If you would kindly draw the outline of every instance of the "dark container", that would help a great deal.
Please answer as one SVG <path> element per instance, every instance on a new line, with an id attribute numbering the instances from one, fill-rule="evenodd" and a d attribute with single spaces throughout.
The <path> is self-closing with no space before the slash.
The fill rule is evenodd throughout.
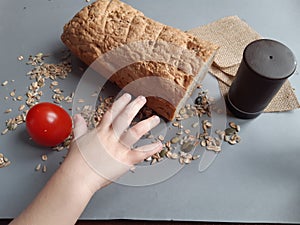
<path id="1" fill-rule="evenodd" d="M 260 39 L 249 44 L 245 49 L 243 54 L 243 58 L 235 78 L 226 97 L 227 108 L 237 117 L 245 119 L 249 119 L 254 118 L 261 114 L 279 90 L 288 77 L 292 75 L 296 69 L 296 63 L 295 56 L 289 48 L 277 41 L 266 39 Z"/>

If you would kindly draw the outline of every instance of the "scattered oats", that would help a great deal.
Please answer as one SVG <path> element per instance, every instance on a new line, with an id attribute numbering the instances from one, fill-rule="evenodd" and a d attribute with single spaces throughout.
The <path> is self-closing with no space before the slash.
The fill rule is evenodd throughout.
<path id="1" fill-rule="evenodd" d="M 237 125 L 233 122 L 229 122 L 229 126 L 234 129 L 236 129 Z"/>
<path id="2" fill-rule="evenodd" d="M 186 107 L 185 109 L 184 107 L 180 109 L 179 114 L 182 115 L 186 114 Z"/>
<path id="3" fill-rule="evenodd" d="M 54 89 L 53 92 L 57 94 L 61 94 L 63 92 L 58 88 Z"/>
<path id="4" fill-rule="evenodd" d="M 91 97 L 97 97 L 98 96 L 98 92 L 93 92 L 95 93 L 91 94 Z"/>
<path id="5" fill-rule="evenodd" d="M 195 147 L 199 145 L 200 145 L 200 141 L 198 140 L 196 140 L 194 144 Z"/>
<path id="6" fill-rule="evenodd" d="M 68 102 L 66 103 L 71 103 L 73 100 L 71 96 L 66 96 L 64 99 L 64 101 Z"/>
<path id="7" fill-rule="evenodd" d="M 15 130 L 17 128 L 18 124 L 17 125 L 16 121 L 13 121 L 13 122 L 9 124 L 7 128 L 10 130 Z"/>
<path id="8" fill-rule="evenodd" d="M 171 147 L 171 141 L 169 141 L 165 143 L 165 145 L 169 150 Z"/>
<path id="9" fill-rule="evenodd" d="M 183 131 L 181 130 L 177 132 L 176 135 L 182 135 L 183 133 Z"/>
<path id="10" fill-rule="evenodd" d="M 0 168 L 3 168 L 9 166 L 11 163 L 7 157 L 5 157 L 3 153 L 0 153 Z"/>
<path id="11" fill-rule="evenodd" d="M 236 128 L 235 128 L 237 132 L 240 132 L 241 128 L 240 129 L 240 125 L 236 125 Z"/>
<path id="12" fill-rule="evenodd" d="M 42 172 L 45 173 L 47 172 L 47 168 L 46 165 L 43 165 Z"/>
<path id="13" fill-rule="evenodd" d="M 200 123 L 196 122 L 192 124 L 192 127 L 195 128 L 199 126 L 199 124 Z"/>
<path id="14" fill-rule="evenodd" d="M 241 137 L 238 135 L 237 136 L 236 134 L 235 139 L 238 144 L 241 140 Z"/>
<path id="15" fill-rule="evenodd" d="M 199 153 L 198 155 L 194 155 L 192 156 L 192 160 L 196 160 L 200 158 L 200 157 Z"/>
<path id="16" fill-rule="evenodd" d="M 228 142 L 229 144 L 233 145 L 237 144 L 236 140 L 233 140 L 229 139 Z"/>
<path id="17" fill-rule="evenodd" d="M 155 137 L 151 134 L 146 137 L 149 139 L 153 139 Z"/>
<path id="18" fill-rule="evenodd" d="M 221 139 L 217 138 L 214 138 L 214 142 L 216 146 L 221 146 L 222 142 L 221 143 Z"/>
<path id="19" fill-rule="evenodd" d="M 24 58 L 21 54 L 18 58 L 19 61 L 22 61 Z"/>
<path id="20" fill-rule="evenodd" d="M 164 136 L 160 135 L 159 134 L 158 138 L 160 141 L 164 141 Z"/>
<path id="21" fill-rule="evenodd" d="M 221 151 L 221 147 L 219 146 L 211 145 L 209 145 L 205 147 L 207 148 L 205 149 L 217 152 L 220 152 Z"/>
<path id="22" fill-rule="evenodd" d="M 15 91 L 14 89 L 11 93 L 10 91 L 10 96 L 13 97 L 15 96 Z"/>
<path id="23" fill-rule="evenodd" d="M 173 124 L 172 124 L 174 127 L 178 127 L 179 125 L 179 123 L 177 122 L 173 122 Z"/>
<path id="24" fill-rule="evenodd" d="M 229 125 L 230 126 L 223 131 L 219 131 L 215 133 L 219 134 L 220 139 L 220 143 L 222 139 L 223 140 L 227 142 L 232 145 L 234 145 L 240 142 L 241 141 L 241 137 L 237 134 L 240 130 L 241 129 L 239 125 L 235 124 L 234 122 L 230 122 Z"/>
<path id="25" fill-rule="evenodd" d="M 159 153 L 154 153 L 156 154 L 152 155 L 152 158 L 159 159 L 160 158 Z"/>
<path id="26" fill-rule="evenodd" d="M 61 151 L 66 147 L 62 146 L 56 146 L 51 149 L 58 151 Z"/>
<path id="27" fill-rule="evenodd" d="M 173 137 L 170 141 L 172 144 L 175 144 L 179 142 L 180 141 L 180 137 L 178 136 Z"/>
<path id="28" fill-rule="evenodd" d="M 0 85 L 5 86 L 9 83 L 8 82 L 7 79 L 6 81 L 5 81 Z"/>
<path id="29" fill-rule="evenodd" d="M 190 134 L 191 132 L 191 130 L 187 129 L 184 130 L 184 131 L 186 134 Z"/>
<path id="30" fill-rule="evenodd" d="M 184 164 L 184 158 L 182 157 L 179 158 L 179 163 L 182 164 Z"/>
<path id="31" fill-rule="evenodd" d="M 211 128 L 212 126 L 211 122 L 208 122 L 207 120 L 206 125 L 208 128 Z"/>
<path id="32" fill-rule="evenodd" d="M 12 109 L 10 108 L 8 109 L 3 112 L 8 113 L 12 112 Z"/>
<path id="33" fill-rule="evenodd" d="M 157 163 L 159 161 L 155 158 L 153 158 L 150 164 L 151 165 L 153 165 Z"/>
<path id="34" fill-rule="evenodd" d="M 230 127 L 231 128 L 226 128 L 225 130 L 225 134 L 226 136 L 235 134 L 236 132 L 236 130 Z"/>
<path id="35" fill-rule="evenodd" d="M 6 128 L 0 133 L 3 135 L 10 131 L 14 130 L 21 124 L 25 122 L 28 110 L 24 110 L 26 106 L 30 107 L 38 103 L 44 91 L 40 90 L 44 85 L 47 79 L 52 79 L 51 86 L 57 86 L 58 84 L 57 79 L 65 79 L 71 71 L 71 65 L 70 56 L 64 58 L 64 61 L 57 64 L 45 63 L 44 59 L 49 56 L 43 53 L 39 53 L 34 56 L 29 56 L 28 60 L 25 64 L 30 65 L 34 67 L 27 74 L 32 81 L 28 88 L 27 94 L 16 96 L 16 90 L 11 91 L 9 94 L 13 101 L 25 101 L 25 104 L 21 105 L 18 110 L 23 111 L 18 115 L 5 121 Z M 63 146 L 57 146 L 58 151 L 69 147 L 70 142 L 65 141 Z M 47 168 L 41 165 L 37 165 L 39 171 L 42 167 L 42 172 L 46 172 Z M 58 95 L 56 101 L 64 100 L 65 96 Z M 6 166 L 10 164 L 10 162 L 7 158 L 3 158 Z M 74 93 L 65 100 L 71 102 L 74 95 Z M 57 94 L 61 94 L 63 91 L 59 89 L 56 89 Z M 8 81 L 5 81 L 0 84 L 4 86 L 8 84 Z M 48 158 L 45 154 L 42 158 L 43 162 Z M 24 57 L 23 56 L 19 56 L 18 59 L 23 61 Z M 8 113 L 13 110 L 9 109 L 4 112 Z M 9 97 L 7 96 L 3 98 L 8 101 Z M 11 80 L 12 83 L 16 80 Z"/>
<path id="36" fill-rule="evenodd" d="M 189 115 L 188 114 L 184 114 L 182 117 L 184 118 L 182 119 L 188 119 L 189 117 Z"/>
<path id="37" fill-rule="evenodd" d="M 206 146 L 206 141 L 204 140 L 202 140 L 200 144 L 203 148 L 204 147 Z"/>
<path id="38" fill-rule="evenodd" d="M 192 117 L 194 114 L 193 109 L 192 111 L 191 109 L 187 111 L 187 115 L 190 117 Z"/>
<path id="39" fill-rule="evenodd" d="M 149 162 L 152 161 L 152 157 L 151 156 L 147 158 L 144 160 Z"/>
<path id="40" fill-rule="evenodd" d="M 202 84 L 197 84 L 197 89 L 201 89 L 202 88 Z"/>
<path id="41" fill-rule="evenodd" d="M 187 158 L 183 158 L 183 162 L 186 164 L 190 164 L 191 163 L 191 159 Z"/>
<path id="42" fill-rule="evenodd" d="M 230 140 L 230 136 L 228 135 L 227 134 L 224 138 L 224 141 L 228 142 Z"/>
<path id="43" fill-rule="evenodd" d="M 241 127 L 235 123 L 233 122 L 229 122 L 229 126 L 233 129 L 234 129 L 238 132 L 242 131 L 241 130 Z"/>
<path id="44" fill-rule="evenodd" d="M 39 171 L 40 170 L 42 165 L 40 164 L 42 163 L 40 163 L 36 165 L 35 170 L 35 171 Z"/>
<path id="45" fill-rule="evenodd" d="M 163 149 L 159 152 L 159 154 L 161 158 L 165 157 L 167 152 L 169 151 L 167 150 L 165 148 Z"/>
<path id="46" fill-rule="evenodd" d="M 47 161 L 48 158 L 46 154 L 43 154 L 41 157 L 42 161 Z"/>
<path id="47" fill-rule="evenodd" d="M 170 158 L 173 159 L 178 159 L 179 157 L 180 156 L 176 153 L 171 153 Z"/>
<path id="48" fill-rule="evenodd" d="M 37 59 L 38 58 L 42 58 L 44 55 L 44 54 L 40 52 L 41 53 L 36 54 Z"/>
<path id="49" fill-rule="evenodd" d="M 5 129 L 1 132 L 1 135 L 5 135 L 9 130 L 7 128 Z"/>
<path id="50" fill-rule="evenodd" d="M 19 109 L 17 110 L 22 111 L 24 110 L 26 106 L 23 104 L 19 107 Z"/>
<path id="51" fill-rule="evenodd" d="M 70 137 L 66 139 L 63 143 L 63 147 L 68 148 L 69 148 L 69 147 L 71 143 L 72 138 Z"/>
<path id="52" fill-rule="evenodd" d="M 217 129 L 216 134 L 218 134 L 220 139 L 223 140 L 224 140 L 225 135 L 225 131 L 218 130 Z"/>
<path id="53" fill-rule="evenodd" d="M 58 85 L 58 81 L 52 81 L 51 84 L 53 86 L 57 86 Z"/>
<path id="54" fill-rule="evenodd" d="M 167 151 L 165 155 L 166 155 L 167 158 L 171 159 L 172 152 L 171 151 Z"/>
<path id="55" fill-rule="evenodd" d="M 181 121 L 185 119 L 182 117 L 176 117 L 176 121 Z"/>
<path id="56" fill-rule="evenodd" d="M 80 103 L 84 103 L 86 101 L 83 99 L 78 99 L 77 102 Z"/>
<path id="57" fill-rule="evenodd" d="M 191 141 L 186 141 L 188 142 L 184 142 L 181 146 L 181 151 L 185 153 L 191 152 L 194 148 L 195 147 L 193 142 Z"/>

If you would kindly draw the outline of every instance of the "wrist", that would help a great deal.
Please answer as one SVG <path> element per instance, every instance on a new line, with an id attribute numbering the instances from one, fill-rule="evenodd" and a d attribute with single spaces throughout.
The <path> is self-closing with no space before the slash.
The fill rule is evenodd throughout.
<path id="1" fill-rule="evenodd" d="M 100 189 L 105 186 L 109 184 L 110 182 L 99 175 L 89 166 L 81 154 L 76 145 L 72 145 L 67 156 L 65 160 L 61 166 L 61 169 L 65 175 L 69 177 L 70 180 L 78 185 L 79 187 L 84 189 L 92 195 Z"/>

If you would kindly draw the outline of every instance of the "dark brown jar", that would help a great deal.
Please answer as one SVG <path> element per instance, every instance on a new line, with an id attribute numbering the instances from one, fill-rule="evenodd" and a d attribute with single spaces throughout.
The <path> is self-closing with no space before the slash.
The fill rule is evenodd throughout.
<path id="1" fill-rule="evenodd" d="M 226 97 L 227 108 L 237 117 L 245 119 L 249 119 L 254 118 L 261 114 L 279 90 L 288 77 L 289 77 L 296 71 L 296 60 L 294 55 L 290 49 L 281 43 L 277 41 L 266 39 L 260 39 L 249 44 L 245 49 L 243 54 L 243 58 L 235 78 Z"/>

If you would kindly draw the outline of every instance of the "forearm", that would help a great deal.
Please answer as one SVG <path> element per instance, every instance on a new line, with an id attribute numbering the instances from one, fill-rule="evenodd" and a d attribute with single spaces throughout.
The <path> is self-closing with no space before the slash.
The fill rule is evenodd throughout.
<path id="1" fill-rule="evenodd" d="M 87 127 L 83 118 L 78 115 L 74 117 L 75 127 L 73 131 L 75 139 L 64 162 L 48 182 L 41 192 L 21 215 L 11 222 L 12 225 L 54 225 L 68 225 L 75 224 L 91 198 L 96 191 L 111 183 L 110 178 L 115 179 L 127 171 L 131 166 L 140 162 L 161 150 L 163 145 L 159 142 L 139 147 L 134 150 L 130 149 L 139 139 L 160 122 L 159 117 L 155 116 L 149 118 L 135 125 L 128 130 L 127 129 L 137 113 L 146 102 L 145 97 L 140 96 L 130 103 L 131 99 L 131 95 L 125 94 L 117 100 L 110 109 L 103 117 L 101 123 L 96 129 L 96 133 L 87 133 Z M 103 157 L 99 162 L 92 156 L 98 157 L 99 155 Z M 102 159 L 103 164 L 99 168 L 97 163 L 101 163 Z M 108 170 L 103 170 L 105 165 L 108 165 Z M 101 136 L 101 143 L 97 140 Z M 79 152 L 79 143 L 82 144 Z M 107 161 L 103 160 L 112 160 L 111 163 Z"/>
<path id="2" fill-rule="evenodd" d="M 93 195 L 98 188 L 91 185 L 90 180 L 94 178 L 88 173 L 85 173 L 86 165 L 76 148 L 75 151 L 67 157 L 65 161 L 48 182 L 43 189 L 34 200 L 21 215 L 11 222 L 12 225 L 26 224 L 27 225 L 39 225 L 41 224 L 46 225 L 48 224 L 63 225 L 75 224 L 77 220 Z"/>

